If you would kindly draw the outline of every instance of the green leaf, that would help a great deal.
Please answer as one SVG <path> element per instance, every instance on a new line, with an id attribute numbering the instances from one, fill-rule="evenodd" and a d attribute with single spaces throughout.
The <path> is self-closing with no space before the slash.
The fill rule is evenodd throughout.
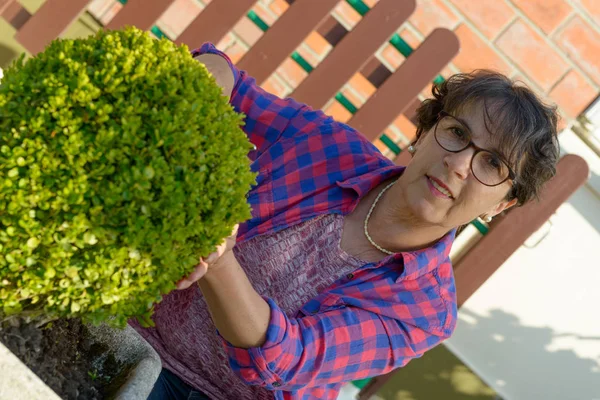
<path id="1" fill-rule="evenodd" d="M 245 195 L 255 181 L 247 155 L 251 147 L 242 129 L 243 116 L 235 112 L 206 68 L 192 58 L 187 48 L 165 40 L 155 40 L 142 30 L 127 28 L 120 31 L 102 30 L 89 38 L 56 40 L 35 56 L 21 59 L 5 69 L 0 94 L 0 154 L 3 177 L 0 181 L 0 282 L 11 282 L 0 286 L 0 308 L 17 312 L 25 306 L 58 317 L 69 317 L 76 314 L 95 322 L 107 321 L 123 326 L 130 317 L 141 316 L 151 325 L 151 308 L 184 275 L 191 271 L 198 257 L 207 255 L 231 230 L 234 225 L 251 217 Z M 21 289 L 25 289 L 35 304 L 23 299 Z"/>

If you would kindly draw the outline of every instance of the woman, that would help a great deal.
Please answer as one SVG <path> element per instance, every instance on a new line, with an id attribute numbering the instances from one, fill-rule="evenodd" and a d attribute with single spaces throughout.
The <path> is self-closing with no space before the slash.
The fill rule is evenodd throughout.
<path id="1" fill-rule="evenodd" d="M 404 365 L 449 337 L 455 328 L 457 308 L 451 263 L 448 256 L 456 228 L 478 217 L 488 219 L 514 205 L 525 203 L 537 195 L 543 183 L 554 175 L 558 154 L 555 111 L 541 103 L 529 89 L 515 85 L 502 75 L 486 72 L 453 76 L 433 92 L 434 98 L 423 103 L 418 112 L 417 140 L 409 149 L 414 158 L 408 167 L 399 167 L 380 154 L 374 146 L 353 129 L 291 99 L 282 100 L 263 91 L 247 73 L 238 71 L 224 54 L 207 44 L 193 54 L 212 72 L 235 108 L 247 115 L 244 129 L 256 148 L 249 155 L 258 174 L 257 184 L 248 195 L 253 215 L 189 276 L 155 308 L 155 328 L 143 329 L 132 323 L 161 355 L 164 369 L 149 398 L 272 399 L 335 399 L 343 382 L 383 374 Z"/>

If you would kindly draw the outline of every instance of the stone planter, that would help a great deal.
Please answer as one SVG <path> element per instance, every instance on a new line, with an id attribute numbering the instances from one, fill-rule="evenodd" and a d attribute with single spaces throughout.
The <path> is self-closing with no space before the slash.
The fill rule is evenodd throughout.
<path id="1" fill-rule="evenodd" d="M 107 345 L 117 361 L 125 366 L 122 375 L 113 380 L 122 381 L 113 398 L 120 400 L 146 400 L 162 368 L 159 356 L 145 340 L 131 327 L 121 330 L 111 328 L 106 325 L 101 325 L 97 327 L 89 326 L 89 332 L 92 338 L 93 342 Z M 23 400 L 60 400 L 59 396 L 55 393 L 24 364 L 0 342 L 0 399 Z"/>

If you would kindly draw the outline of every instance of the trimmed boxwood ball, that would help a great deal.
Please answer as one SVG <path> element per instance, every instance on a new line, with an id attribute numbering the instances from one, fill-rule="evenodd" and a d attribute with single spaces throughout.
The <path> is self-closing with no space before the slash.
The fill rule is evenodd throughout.
<path id="1" fill-rule="evenodd" d="M 255 180 L 247 155 L 252 147 L 241 128 L 243 116 L 235 112 L 204 65 L 194 60 L 185 46 L 177 46 L 167 40 L 156 40 L 134 27 L 119 31 L 103 31 L 84 39 L 54 41 L 40 54 L 27 60 L 22 57 L 6 70 L 0 85 L 0 310 L 7 314 L 23 312 L 43 313 L 50 317 L 81 317 L 94 323 L 109 320 L 112 325 L 123 326 L 128 318 L 136 316 L 147 325 L 151 322 L 152 305 L 173 288 L 178 280 L 193 270 L 200 257 L 208 255 L 232 230 L 234 225 L 251 217 L 246 195 Z"/>

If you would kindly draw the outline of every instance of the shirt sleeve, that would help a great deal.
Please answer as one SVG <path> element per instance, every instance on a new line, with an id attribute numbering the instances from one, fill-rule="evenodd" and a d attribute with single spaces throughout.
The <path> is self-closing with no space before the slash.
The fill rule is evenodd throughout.
<path id="1" fill-rule="evenodd" d="M 324 121 L 325 115 L 320 112 L 316 112 L 305 105 L 297 102 L 291 98 L 282 99 L 262 89 L 251 76 L 244 71 L 237 68 L 226 54 L 218 50 L 211 43 L 205 43 L 198 49 L 191 52 L 194 57 L 203 54 L 215 54 L 224 58 L 228 63 L 234 75 L 234 88 L 231 95 L 230 102 L 236 111 L 245 114 L 245 124 L 243 128 L 250 140 L 257 148 L 254 154 L 250 154 L 250 159 L 256 159 L 280 139 L 294 118 L 307 114 L 304 118 L 314 120 L 316 113 Z"/>
<path id="2" fill-rule="evenodd" d="M 411 359 L 419 357 L 425 352 L 443 341 L 448 336 L 429 333 L 417 327 L 398 320 L 355 307 L 345 307 L 335 308 L 318 314 L 291 319 L 270 299 L 266 299 L 271 308 L 271 319 L 265 342 L 261 347 L 246 349 L 234 347 L 223 339 L 232 369 L 246 384 L 262 386 L 271 390 L 295 391 L 307 387 L 311 387 L 366 378 L 383 374 L 407 364 Z"/>

